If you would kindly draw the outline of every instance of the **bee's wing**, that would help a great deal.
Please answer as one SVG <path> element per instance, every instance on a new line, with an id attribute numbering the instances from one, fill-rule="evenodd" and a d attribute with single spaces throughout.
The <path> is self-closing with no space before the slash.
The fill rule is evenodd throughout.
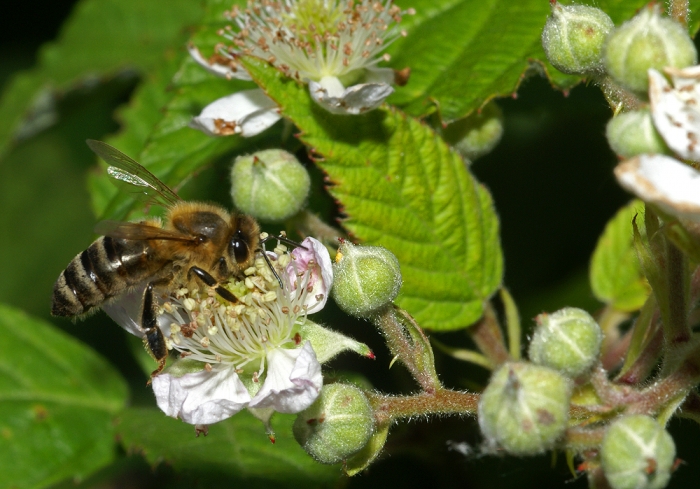
<path id="1" fill-rule="evenodd" d="M 154 239 L 161 240 L 169 240 L 194 242 L 197 241 L 197 237 L 189 235 L 173 230 L 165 229 L 143 222 L 128 222 L 110 221 L 100 221 L 95 227 L 95 233 L 116 238 L 135 240 L 150 240 Z"/>
<path id="2" fill-rule="evenodd" d="M 92 151 L 110 165 L 107 170 L 108 174 L 117 182 L 122 182 L 128 184 L 140 194 L 148 199 L 154 199 L 168 208 L 181 200 L 177 194 L 144 167 L 137 162 L 113 147 L 103 142 L 94 140 L 85 141 Z"/>
<path id="3" fill-rule="evenodd" d="M 102 308 L 108 316 L 112 318 L 116 323 L 130 333 L 140 338 L 144 338 L 144 331 L 141 322 L 141 318 L 143 306 L 143 295 L 148 282 L 144 281 L 131 289 L 109 300 L 102 304 Z M 170 337 L 170 326 L 172 319 L 166 315 L 160 315 L 158 318 L 158 326 L 166 337 Z"/>

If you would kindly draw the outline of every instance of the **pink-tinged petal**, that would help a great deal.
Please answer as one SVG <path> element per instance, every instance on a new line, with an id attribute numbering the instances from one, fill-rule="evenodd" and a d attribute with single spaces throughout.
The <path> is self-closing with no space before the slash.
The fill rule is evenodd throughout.
<path id="1" fill-rule="evenodd" d="M 291 281 L 290 288 L 293 292 L 300 286 L 305 287 L 307 295 L 304 304 L 307 308 L 306 312 L 310 314 L 320 311 L 325 306 L 333 281 L 332 263 L 328 251 L 324 245 L 316 239 L 310 237 L 301 242 L 302 246 L 294 249 L 291 254 L 292 259 L 286 269 L 286 275 Z"/>
<path id="2" fill-rule="evenodd" d="M 367 83 L 355 85 L 346 89 L 340 94 L 334 94 L 335 90 L 327 88 L 317 82 L 309 81 L 309 89 L 311 96 L 317 103 L 330 112 L 335 114 L 350 115 L 358 115 L 372 110 L 378 107 L 395 90 L 391 86 L 385 83 Z"/>
<path id="3" fill-rule="evenodd" d="M 217 100 L 205 107 L 199 116 L 193 118 L 190 126 L 213 136 L 226 136 L 234 134 L 240 134 L 244 137 L 250 137 L 258 134 L 271 126 L 280 119 L 277 105 L 259 89 L 253 89 L 238 92 Z"/>
<path id="4" fill-rule="evenodd" d="M 652 116 L 656 128 L 670 148 L 684 159 L 700 161 L 700 87 L 700 71 L 698 66 L 682 70 L 667 70 L 672 76 L 676 87 L 672 88 L 664 76 L 656 70 L 650 69 L 648 73 L 650 85 L 649 92 Z"/>
<path id="5" fill-rule="evenodd" d="M 226 369 L 188 373 L 178 377 L 165 372 L 153 378 L 152 385 L 158 406 L 167 416 L 180 417 L 185 423 L 209 425 L 227 419 L 247 406 L 250 400 L 250 395 L 232 367 Z"/>
<path id="6" fill-rule="evenodd" d="M 309 407 L 317 398 L 323 385 L 321 367 L 308 340 L 301 348 L 293 349 L 274 348 L 267 355 L 267 375 L 261 387 L 248 406 L 252 408 L 267 408 L 272 407 L 275 411 L 285 413 L 297 413 Z"/>
<path id="7" fill-rule="evenodd" d="M 222 55 L 216 55 L 208 59 L 204 58 L 198 48 L 193 45 L 189 45 L 188 50 L 193 59 L 201 66 L 211 73 L 223 78 L 230 79 L 251 80 L 250 76 L 235 60 L 227 58 Z"/>
<path id="8" fill-rule="evenodd" d="M 700 223 L 700 172 L 672 158 L 661 155 L 642 155 L 621 163 L 615 168 L 615 174 L 620 184 L 626 189 L 645 201 L 657 206 L 666 213 Z"/>

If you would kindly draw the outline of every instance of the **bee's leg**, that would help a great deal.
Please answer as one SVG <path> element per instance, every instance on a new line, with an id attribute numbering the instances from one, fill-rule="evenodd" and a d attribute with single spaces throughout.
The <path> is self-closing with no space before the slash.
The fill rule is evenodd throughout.
<path id="1" fill-rule="evenodd" d="M 209 287 L 213 287 L 215 291 L 219 296 L 228 301 L 233 303 L 237 303 L 238 299 L 228 290 L 220 285 L 217 281 L 211 274 L 199 267 L 194 266 L 190 268 L 189 272 L 194 274 L 198 278 Z"/>
<path id="2" fill-rule="evenodd" d="M 165 366 L 168 352 L 164 336 L 162 332 L 158 326 L 156 305 L 154 300 L 153 287 L 153 283 L 149 283 L 146 288 L 143 297 L 141 319 L 141 325 L 145 335 L 144 342 L 148 348 L 151 354 L 158 362 L 158 368 L 151 373 L 151 379 L 162 371 Z"/>

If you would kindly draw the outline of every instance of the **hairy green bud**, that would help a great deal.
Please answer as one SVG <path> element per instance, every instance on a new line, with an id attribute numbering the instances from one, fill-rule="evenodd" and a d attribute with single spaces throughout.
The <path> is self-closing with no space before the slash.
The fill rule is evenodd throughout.
<path id="1" fill-rule="evenodd" d="M 662 70 L 667 67 L 681 68 L 696 64 L 697 58 L 697 51 L 685 28 L 670 18 L 660 16 L 660 4 L 653 4 L 644 8 L 633 18 L 616 29 L 609 35 L 604 48 L 605 67 L 609 75 L 624 87 L 635 92 L 645 94 L 648 90 L 648 70 L 652 68 Z"/>
<path id="2" fill-rule="evenodd" d="M 574 74 L 585 74 L 602 70 L 602 51 L 607 35 L 614 28 L 614 24 L 608 15 L 600 9 L 579 5 L 562 5 L 558 3 L 551 4 L 552 12 L 546 23 L 542 33 L 542 44 L 548 59 L 557 69 L 565 73 Z"/>
<path id="3" fill-rule="evenodd" d="M 601 329 L 595 320 L 586 311 L 576 308 L 565 308 L 551 314 L 539 314 L 536 319 L 537 326 L 529 347 L 529 357 L 532 362 L 555 369 L 572 378 L 576 378 L 589 370 L 598 358 L 603 336 Z"/>
<path id="4" fill-rule="evenodd" d="M 349 314 L 359 317 L 370 317 L 377 311 L 392 302 L 398 294 L 402 283 L 400 268 L 398 260 L 395 255 L 385 248 L 376 246 L 357 246 L 345 241 L 340 245 L 334 266 L 334 281 L 332 291 L 332 295 L 339 307 Z"/>
<path id="5" fill-rule="evenodd" d="M 622 113 L 612 118 L 608 123 L 606 129 L 606 136 L 611 147 L 616 154 L 624 158 L 629 158 L 642 154 L 670 154 L 668 147 L 654 125 L 649 109 L 643 109 Z"/>
<path id="6" fill-rule="evenodd" d="M 297 441 L 314 459 L 325 464 L 334 464 L 345 460 L 362 449 L 368 442 L 373 432 L 374 422 L 372 410 L 366 397 L 358 387 L 347 384 L 337 383 L 324 386 L 317 400 L 308 408 L 298 415 L 293 426 L 293 433 Z"/>
<path id="7" fill-rule="evenodd" d="M 231 192 L 235 207 L 241 211 L 263 221 L 276 222 L 282 221 L 296 214 L 304 207 L 310 188 L 310 177 L 304 166 L 291 154 L 285 151 L 277 149 L 270 149 L 237 158 L 231 171 L 232 187 Z"/>
<path id="8" fill-rule="evenodd" d="M 657 421 L 647 415 L 630 415 L 618 419 L 610 426 L 605 435 L 601 446 L 600 453 L 603 470 L 608 481 L 613 489 L 661 489 L 667 486 L 675 459 L 675 445 L 671 436 Z"/>
<path id="9" fill-rule="evenodd" d="M 492 447 L 501 447 L 510 453 L 517 455 L 530 455 L 540 453 L 553 447 L 567 428 L 569 404 L 571 393 L 571 381 L 556 371 L 545 367 L 524 362 L 510 362 L 503 365 L 494 372 L 488 385 L 481 396 L 478 407 L 479 424 L 488 444 Z"/>

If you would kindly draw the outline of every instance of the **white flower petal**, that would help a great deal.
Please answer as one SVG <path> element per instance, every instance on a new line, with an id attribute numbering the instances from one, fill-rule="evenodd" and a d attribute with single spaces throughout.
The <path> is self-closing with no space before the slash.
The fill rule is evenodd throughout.
<path id="1" fill-rule="evenodd" d="M 177 377 L 165 372 L 153 378 L 152 385 L 159 408 L 166 414 L 173 417 L 180 417 L 184 422 L 192 424 L 211 424 L 228 418 L 246 407 L 250 400 L 250 395 L 232 367 L 218 370 L 190 373 Z"/>
<path id="2" fill-rule="evenodd" d="M 189 45 L 188 48 L 189 53 L 197 63 L 211 73 L 223 78 L 230 79 L 234 78 L 242 80 L 251 80 L 250 75 L 243 68 L 239 66 L 232 59 L 228 59 L 223 56 L 216 56 L 212 59 L 205 59 L 197 47 L 193 45 Z"/>
<path id="3" fill-rule="evenodd" d="M 682 70 L 666 70 L 673 75 L 675 88 L 671 88 L 665 77 L 656 70 L 650 69 L 648 73 L 650 84 L 649 93 L 652 115 L 656 128 L 671 149 L 683 158 L 700 162 L 700 147 L 698 143 L 700 139 L 700 88 L 697 83 L 700 76 L 699 66 Z"/>
<path id="4" fill-rule="evenodd" d="M 344 90 L 342 94 L 338 96 L 334 96 L 318 82 L 310 81 L 309 86 L 310 93 L 312 97 L 317 103 L 330 112 L 336 114 L 355 115 L 364 113 L 372 110 L 378 107 L 395 90 L 391 86 L 385 83 L 365 83 L 352 86 Z"/>
<path id="5" fill-rule="evenodd" d="M 298 280 L 298 276 L 308 271 L 308 281 L 305 285 L 306 297 L 304 304 L 307 308 L 305 313 L 310 314 L 320 311 L 325 306 L 333 281 L 332 263 L 328 251 L 324 245 L 316 239 L 309 237 L 302 242 L 302 246 L 294 249 L 292 253 L 293 259 L 287 267 L 285 275 L 289 281 Z M 297 290 L 298 282 L 291 282 L 288 288 L 292 291 Z"/>
<path id="6" fill-rule="evenodd" d="M 308 340 L 301 348 L 293 349 L 274 348 L 268 353 L 267 358 L 268 366 L 267 375 L 262 386 L 248 406 L 254 408 L 273 407 L 277 412 L 288 413 L 297 413 L 309 407 L 319 395 L 323 382 L 321 371 L 321 367 Z"/>
<path id="7" fill-rule="evenodd" d="M 657 205 L 662 211 L 675 216 L 700 222 L 700 172 L 672 158 L 661 155 L 642 155 L 619 164 L 615 169 L 615 173 L 618 180 L 623 187 L 636 195 L 644 201 Z"/>
<path id="8" fill-rule="evenodd" d="M 190 126 L 201 130 L 210 135 L 217 136 L 223 136 L 235 134 L 240 134 L 244 137 L 250 137 L 258 134 L 271 126 L 280 119 L 277 106 L 261 89 L 253 89 L 238 92 L 217 100 L 205 107 L 199 116 L 193 118 Z"/>

